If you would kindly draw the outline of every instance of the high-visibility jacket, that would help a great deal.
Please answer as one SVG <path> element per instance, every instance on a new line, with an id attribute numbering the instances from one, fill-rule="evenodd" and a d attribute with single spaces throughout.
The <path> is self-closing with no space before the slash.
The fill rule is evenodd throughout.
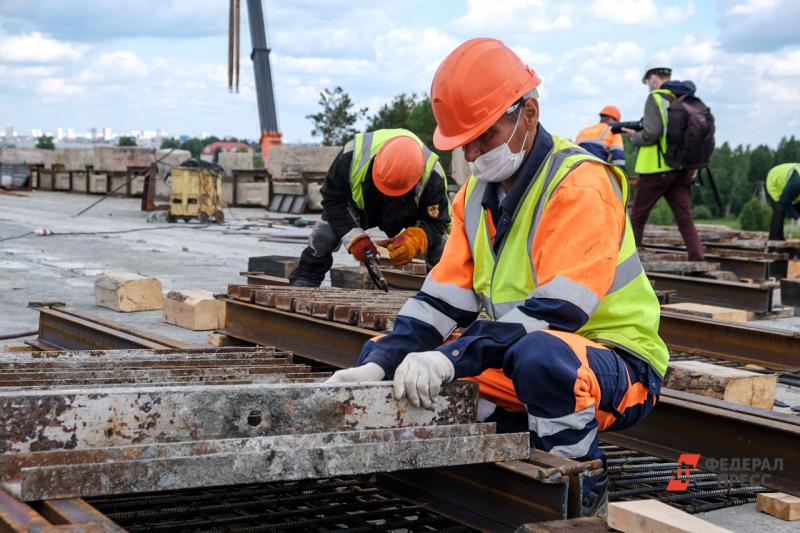
<path id="1" fill-rule="evenodd" d="M 516 310 L 528 298 L 566 297 L 589 315 L 589 320 L 576 333 L 604 344 L 618 347 L 646 360 L 663 376 L 668 364 L 668 350 L 658 334 L 660 306 L 650 283 L 640 263 L 629 221 L 625 225 L 618 255 L 614 280 L 607 294 L 601 300 L 590 290 L 565 277 L 558 277 L 537 289 L 537 276 L 533 268 L 520 268 L 524 257 L 526 266 L 532 265 L 532 245 L 541 215 L 554 191 L 573 168 L 587 161 L 601 161 L 564 139 L 554 136 L 554 147 L 518 208 L 512 227 L 499 253 L 495 255 L 489 236 L 487 214 L 480 202 L 487 184 L 471 177 L 466 185 L 464 223 L 474 265 L 472 286 L 487 313 L 494 319 L 519 321 L 536 320 Z M 606 166 L 609 179 L 623 205 L 628 202 L 628 184 L 624 173 L 616 167 L 603 162 Z"/>
<path id="2" fill-rule="evenodd" d="M 775 202 L 779 201 L 793 172 L 800 172 L 800 163 L 785 163 L 773 167 L 769 172 L 766 179 L 766 189 L 768 194 Z M 796 204 L 800 203 L 800 196 L 792 199 L 792 204 Z"/>
<path id="3" fill-rule="evenodd" d="M 635 169 L 638 174 L 650 174 L 664 172 L 671 170 L 674 168 L 667 164 L 664 155 L 667 149 L 666 137 L 668 120 L 667 115 L 667 111 L 670 105 L 673 94 L 671 91 L 664 89 L 657 89 L 649 94 L 655 101 L 658 107 L 662 125 L 661 134 L 658 141 L 651 145 L 641 146 L 638 152 Z"/>
<path id="4" fill-rule="evenodd" d="M 616 134 L 611 131 L 611 125 L 602 122 L 585 128 L 579 132 L 575 142 L 582 148 L 604 161 L 620 166 L 625 166 L 624 145 L 621 134 Z"/>
<path id="5" fill-rule="evenodd" d="M 434 168 L 445 181 L 443 190 L 447 190 L 445 173 L 437 155 L 428 148 L 415 134 L 407 129 L 397 129 L 385 129 L 356 134 L 355 138 L 346 145 L 344 151 L 353 150 L 353 158 L 350 171 L 350 182 L 353 201 L 359 209 L 364 209 L 363 184 L 368 172 L 370 163 L 378 153 L 383 145 L 391 139 L 400 136 L 408 136 L 415 140 L 422 149 L 426 163 L 423 174 L 415 187 L 415 200 L 418 202 Z"/>

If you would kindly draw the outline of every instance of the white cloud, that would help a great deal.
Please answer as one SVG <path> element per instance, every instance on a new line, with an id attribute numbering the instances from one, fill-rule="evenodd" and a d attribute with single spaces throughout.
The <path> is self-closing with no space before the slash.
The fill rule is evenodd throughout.
<path id="1" fill-rule="evenodd" d="M 768 10 L 774 9 L 779 4 L 778 0 L 746 0 L 743 2 L 732 6 L 727 12 L 728 14 L 739 15 L 744 15 L 744 16 L 756 14 Z"/>
<path id="2" fill-rule="evenodd" d="M 667 23 L 679 22 L 688 18 L 695 14 L 696 9 L 693 3 L 675 5 L 659 7 L 651 0 L 594 0 L 588 10 L 597 17 L 612 23 L 642 26 L 658 26 Z"/>
<path id="3" fill-rule="evenodd" d="M 571 5 L 565 2 L 561 3 L 548 0 L 468 0 L 468 8 L 466 13 L 454 21 L 453 26 L 458 32 L 472 36 L 492 34 L 502 36 L 508 36 L 514 34 L 549 33 L 567 29 L 573 27 L 573 21 L 570 15 Z"/>
<path id="4" fill-rule="evenodd" d="M 40 95 L 47 96 L 70 96 L 78 94 L 82 92 L 82 88 L 75 84 L 71 83 L 64 78 L 59 77 L 55 78 L 47 78 L 42 80 L 37 87 L 37 91 Z"/>
<path id="5" fill-rule="evenodd" d="M 23 62 L 46 63 L 69 61 L 76 61 L 83 57 L 88 47 L 84 45 L 77 45 L 67 42 L 59 41 L 48 37 L 37 31 L 30 34 L 0 38 L 0 61 L 11 62 Z"/>
<path id="6" fill-rule="evenodd" d="M 134 52 L 128 51 L 115 51 L 111 52 L 103 53 L 78 75 L 78 79 L 83 82 L 94 82 L 106 79 L 111 79 L 118 80 L 122 79 L 135 80 L 144 78 L 149 74 L 150 70 L 143 60 L 137 56 Z"/>

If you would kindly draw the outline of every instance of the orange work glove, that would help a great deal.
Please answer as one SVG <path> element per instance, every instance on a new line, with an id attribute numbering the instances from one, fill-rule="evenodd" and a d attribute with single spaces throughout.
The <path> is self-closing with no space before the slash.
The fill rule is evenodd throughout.
<path id="1" fill-rule="evenodd" d="M 427 235 L 423 229 L 418 227 L 408 227 L 401 234 L 391 239 L 381 241 L 381 246 L 386 246 L 390 254 L 390 260 L 394 266 L 401 266 L 411 262 L 415 258 L 419 257 L 427 251 L 428 243 Z"/>
<path id="2" fill-rule="evenodd" d="M 367 252 L 370 251 L 377 256 L 377 250 L 371 239 L 364 233 L 353 238 L 348 247 L 349 253 L 355 257 L 359 261 L 363 263 L 367 262 Z"/>

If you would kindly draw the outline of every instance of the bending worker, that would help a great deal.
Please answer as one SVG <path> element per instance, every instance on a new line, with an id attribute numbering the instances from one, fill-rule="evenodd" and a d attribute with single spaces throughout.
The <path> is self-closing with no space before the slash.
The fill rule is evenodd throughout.
<path id="1" fill-rule="evenodd" d="M 323 222 L 313 227 L 308 246 L 302 253 L 299 265 L 290 275 L 290 284 L 297 286 L 318 287 L 333 263 L 332 253 L 342 244 L 359 262 L 366 262 L 368 252 L 377 254 L 375 245 L 364 230 L 377 226 L 391 238 L 381 244 L 388 246 L 392 263 L 398 266 L 424 256 L 429 266 L 436 264 L 441 256 L 450 220 L 445 173 L 436 154 L 426 147 L 416 135 L 406 129 L 385 129 L 356 135 L 337 156 L 327 174 L 322 188 Z"/>
<path id="2" fill-rule="evenodd" d="M 785 240 L 784 233 L 784 220 L 786 216 L 796 219 L 800 217 L 800 163 L 785 163 L 773 167 L 768 173 L 765 184 L 768 200 L 773 210 L 773 214 L 769 234 L 769 240 Z"/>
<path id="3" fill-rule="evenodd" d="M 611 131 L 611 123 L 621 121 L 621 112 L 617 107 L 608 105 L 599 112 L 599 123 L 584 128 L 578 135 L 575 141 L 579 146 L 602 160 L 618 166 L 625 170 L 625 159 L 622 135 Z"/>
<path id="4" fill-rule="evenodd" d="M 453 227 L 440 262 L 430 271 L 421 290 L 400 310 L 392 333 L 365 344 L 357 367 L 338 371 L 329 381 L 338 382 L 393 379 L 395 397 L 407 396 L 412 404 L 430 407 L 444 382 L 470 377 L 480 385 L 479 419 L 496 422 L 500 431 L 530 430 L 531 442 L 536 448 L 579 460 L 601 458 L 597 432 L 627 428 L 645 418 L 655 404 L 668 361 L 668 352 L 658 333 L 660 306 L 640 263 L 625 209 L 629 189 L 624 172 L 564 139 L 549 133 L 539 122 L 538 75 L 499 40 L 482 38 L 466 41 L 445 58 L 433 78 L 431 96 L 437 126 L 434 136 L 435 147 L 448 151 L 462 145 L 472 174 L 455 198 Z M 585 481 L 584 514 L 591 514 L 605 500 L 607 477 L 602 473 Z M 467 327 L 457 340 L 449 337 L 458 326 Z M 491 319 L 477 320 L 482 308 Z"/>

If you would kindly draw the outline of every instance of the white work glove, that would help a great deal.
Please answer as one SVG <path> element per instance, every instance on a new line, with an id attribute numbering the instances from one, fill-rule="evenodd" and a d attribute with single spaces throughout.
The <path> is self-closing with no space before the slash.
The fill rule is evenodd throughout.
<path id="1" fill-rule="evenodd" d="M 331 377 L 326 380 L 326 383 L 339 383 L 362 382 L 381 381 L 385 376 L 385 372 L 377 363 L 370 362 L 363 365 L 336 371 Z"/>
<path id="2" fill-rule="evenodd" d="M 453 380 L 455 372 L 453 364 L 442 352 L 435 351 L 409 353 L 398 367 L 394 375 L 394 396 L 398 401 L 406 394 L 411 404 L 417 407 L 421 406 L 427 409 L 432 409 L 433 401 L 440 392 L 442 384 L 447 383 Z"/>

